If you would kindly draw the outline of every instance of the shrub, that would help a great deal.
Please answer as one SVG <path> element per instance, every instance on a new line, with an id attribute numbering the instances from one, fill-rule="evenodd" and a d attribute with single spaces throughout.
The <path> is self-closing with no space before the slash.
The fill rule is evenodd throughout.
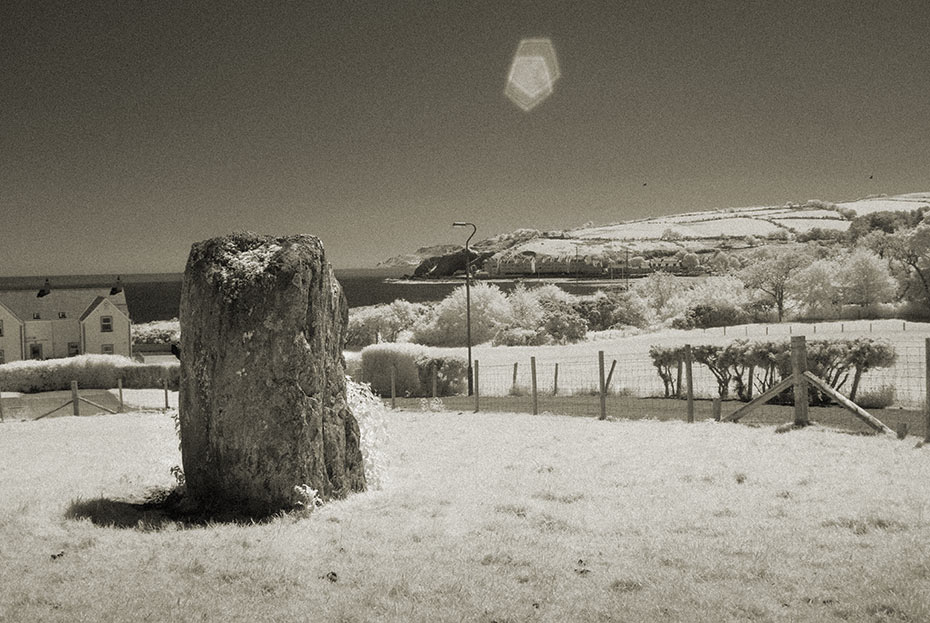
<path id="1" fill-rule="evenodd" d="M 394 342 L 402 331 L 409 329 L 430 310 L 427 305 L 419 303 L 412 303 L 399 299 L 392 303 L 351 309 L 349 313 L 349 320 L 347 328 L 346 349 L 360 349 L 365 346 L 383 341 Z"/>
<path id="2" fill-rule="evenodd" d="M 432 396 L 432 370 L 436 369 L 437 389 L 437 396 L 449 396 L 464 393 L 467 387 L 467 359 L 461 356 L 449 355 L 435 356 L 423 353 L 416 358 L 419 382 L 419 395 L 426 396 Z"/>
<path id="3" fill-rule="evenodd" d="M 515 289 L 506 296 L 511 309 L 511 322 L 508 328 L 533 329 L 540 327 L 544 314 L 544 310 L 541 304 L 536 290 L 529 290 L 522 284 L 518 284 Z"/>
<path id="4" fill-rule="evenodd" d="M 71 381 L 77 381 L 80 388 L 91 389 L 111 389 L 117 387 L 117 379 L 122 379 L 125 388 L 162 388 L 163 379 L 167 378 L 170 389 L 178 390 L 180 366 L 179 362 L 167 364 L 141 364 L 123 356 L 109 355 L 83 355 L 74 357 L 40 361 L 32 360 L 11 362 L 0 366 L 0 385 L 4 390 L 28 393 L 50 391 L 70 390 Z"/>
<path id="5" fill-rule="evenodd" d="M 861 392 L 856 400 L 857 404 L 866 409 L 883 409 L 892 406 L 895 400 L 895 387 L 891 385 L 884 385 L 877 389 Z"/>
<path id="6" fill-rule="evenodd" d="M 680 396 L 681 392 L 681 383 L 680 366 L 684 359 L 684 347 L 663 347 L 654 345 L 650 347 L 649 354 L 653 362 L 664 385 L 665 397 Z"/>
<path id="7" fill-rule="evenodd" d="M 492 341 L 493 346 L 536 346 L 548 343 L 548 336 L 543 328 L 531 329 L 516 327 L 508 327 L 500 330 L 495 336 Z"/>
<path id="8" fill-rule="evenodd" d="M 414 344 L 379 344 L 366 347 L 361 353 L 361 381 L 369 384 L 374 392 L 384 396 L 390 396 L 391 388 L 391 366 L 395 367 L 395 388 L 398 396 L 432 396 L 432 366 L 437 368 L 437 391 L 439 395 L 451 395 L 463 392 L 467 384 L 467 361 L 461 356 L 431 354 L 427 348 Z"/>
<path id="9" fill-rule="evenodd" d="M 584 338 L 587 332 L 587 324 L 581 316 L 569 303 L 552 302 L 544 303 L 545 314 L 543 319 L 545 331 L 557 342 L 562 343 L 576 342 Z"/>
<path id="10" fill-rule="evenodd" d="M 586 322 L 588 331 L 600 331 L 622 326 L 629 326 L 644 327 L 647 323 L 648 308 L 644 302 L 639 296 L 626 292 L 614 292 L 606 293 L 598 291 L 593 297 L 576 302 L 572 307 Z"/>
<path id="11" fill-rule="evenodd" d="M 673 319 L 671 327 L 679 329 L 710 328 L 743 324 L 749 321 L 749 315 L 741 309 L 730 303 L 716 301 L 708 303 L 701 303 L 688 308 L 684 314 Z"/>
<path id="12" fill-rule="evenodd" d="M 467 342 L 466 333 L 466 297 L 465 286 L 457 288 L 413 326 L 413 341 L 420 344 L 438 346 L 465 346 Z M 510 306 L 505 295 L 498 286 L 480 283 L 471 287 L 471 324 L 472 340 L 474 344 L 490 341 L 501 327 L 509 325 L 512 319 Z"/>
<path id="13" fill-rule="evenodd" d="M 360 448 L 363 457 L 364 469 L 367 484 L 370 489 L 381 489 L 385 483 L 386 459 L 384 448 L 389 438 L 386 423 L 387 412 L 381 400 L 372 393 L 370 386 L 347 379 L 347 405 L 359 424 Z"/>
<path id="14" fill-rule="evenodd" d="M 133 324 L 131 327 L 131 336 L 133 344 L 176 344 L 180 342 L 180 322 L 176 319 L 168 321 L 156 321 L 140 324 Z"/>
<path id="15" fill-rule="evenodd" d="M 373 391 L 382 396 L 391 396 L 391 367 L 395 368 L 395 388 L 398 396 L 413 396 L 419 391 L 419 377 L 416 362 L 416 358 L 423 353 L 423 349 L 417 345 L 409 344 L 396 344 L 390 343 L 373 345 L 364 348 L 361 352 L 361 364 L 360 381 L 368 383 Z"/>

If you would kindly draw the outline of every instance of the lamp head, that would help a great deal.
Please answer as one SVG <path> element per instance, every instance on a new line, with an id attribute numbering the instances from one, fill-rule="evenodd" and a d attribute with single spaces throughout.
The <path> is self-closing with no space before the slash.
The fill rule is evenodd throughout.
<path id="1" fill-rule="evenodd" d="M 463 227 L 468 226 L 468 223 L 462 222 L 454 222 L 452 226 L 455 227 Z"/>

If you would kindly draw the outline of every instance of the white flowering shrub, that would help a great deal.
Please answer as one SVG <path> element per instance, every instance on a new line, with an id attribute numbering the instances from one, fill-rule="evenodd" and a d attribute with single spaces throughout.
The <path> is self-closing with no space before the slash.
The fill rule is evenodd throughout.
<path id="1" fill-rule="evenodd" d="M 376 490 L 381 489 L 385 483 L 386 469 L 386 457 L 384 448 L 389 438 L 389 434 L 386 426 L 387 410 L 382 402 L 371 390 L 370 385 L 353 381 L 351 378 L 347 378 L 347 404 L 358 423 L 360 431 L 360 448 L 363 456 L 365 476 L 369 489 Z"/>

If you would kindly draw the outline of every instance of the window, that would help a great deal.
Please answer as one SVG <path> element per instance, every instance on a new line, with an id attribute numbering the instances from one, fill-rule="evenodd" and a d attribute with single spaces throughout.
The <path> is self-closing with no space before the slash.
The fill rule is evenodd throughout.
<path id="1" fill-rule="evenodd" d="M 5 362 L 5 358 L 4 351 L 2 350 L 0 350 L 0 364 L 6 363 Z"/>
<path id="2" fill-rule="evenodd" d="M 101 350 L 102 354 L 108 354 L 110 355 L 114 354 L 114 345 L 112 344 L 103 344 Z"/>
<path id="3" fill-rule="evenodd" d="M 79 342 L 68 342 L 68 357 L 79 355 Z"/>
<path id="4" fill-rule="evenodd" d="M 61 319 L 66 319 L 67 317 L 67 316 L 66 312 L 60 311 L 58 314 L 58 318 Z"/>
<path id="5" fill-rule="evenodd" d="M 3 337 L 4 334 L 3 329 L 3 321 L 4 320 L 0 319 L 0 337 Z"/>
<path id="6" fill-rule="evenodd" d="M 33 314 L 33 318 L 34 320 L 38 320 L 41 319 L 41 315 L 40 312 L 34 312 Z"/>
<path id="7" fill-rule="evenodd" d="M 112 316 L 101 316 L 100 322 L 101 326 L 101 332 L 113 332 L 113 325 Z"/>

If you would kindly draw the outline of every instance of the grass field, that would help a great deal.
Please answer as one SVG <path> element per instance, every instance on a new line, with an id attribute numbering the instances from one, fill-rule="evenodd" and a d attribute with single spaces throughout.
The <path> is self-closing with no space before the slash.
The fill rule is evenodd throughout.
<path id="1" fill-rule="evenodd" d="M 844 435 L 812 428 L 777 436 L 771 429 L 720 424 L 643 421 L 600 422 L 592 419 L 512 414 L 391 412 L 386 487 L 325 506 L 309 516 L 284 516 L 259 524 L 182 525 L 128 503 L 172 482 L 169 468 L 180 461 L 171 418 L 158 413 L 72 417 L 0 424 L 0 620 L 5 621 L 734 621 L 929 621 L 930 610 L 930 450 L 892 439 Z"/>

